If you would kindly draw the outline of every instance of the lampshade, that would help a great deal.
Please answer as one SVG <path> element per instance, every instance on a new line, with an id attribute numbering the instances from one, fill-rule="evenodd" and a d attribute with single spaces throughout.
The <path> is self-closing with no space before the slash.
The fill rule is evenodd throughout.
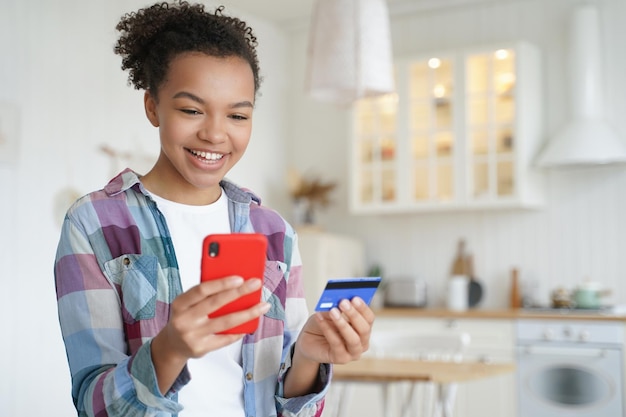
<path id="1" fill-rule="evenodd" d="M 323 101 L 347 104 L 357 99 L 394 92 L 393 63 L 388 7 L 385 0 L 316 0 L 313 9 L 309 39 L 306 90 L 313 98 Z"/>

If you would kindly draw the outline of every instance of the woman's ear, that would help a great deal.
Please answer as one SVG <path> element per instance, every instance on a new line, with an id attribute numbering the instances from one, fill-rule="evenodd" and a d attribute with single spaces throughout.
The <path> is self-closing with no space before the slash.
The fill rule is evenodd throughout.
<path id="1" fill-rule="evenodd" d="M 157 111 L 157 107 L 155 99 L 147 89 L 144 94 L 144 106 L 147 118 L 151 123 L 154 127 L 159 127 L 159 121 Z"/>

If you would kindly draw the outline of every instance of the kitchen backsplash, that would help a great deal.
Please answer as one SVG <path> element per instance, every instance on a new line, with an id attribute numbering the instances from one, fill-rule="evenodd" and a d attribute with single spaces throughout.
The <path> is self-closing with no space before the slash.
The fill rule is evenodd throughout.
<path id="1" fill-rule="evenodd" d="M 572 288 L 588 279 L 598 281 L 613 291 L 604 301 L 613 304 L 626 304 L 626 269 L 623 260 L 626 253 L 626 244 L 623 240 L 626 235 L 626 191 L 626 166 L 609 166 L 562 171 L 548 171 L 545 176 L 548 183 L 548 201 L 543 209 L 523 211 L 492 211 L 457 213 L 389 215 L 354 217 L 348 217 L 335 210 L 326 214 L 327 229 L 357 236 L 365 241 L 368 262 L 382 264 L 384 275 L 390 279 L 398 277 L 419 277 L 428 283 L 430 305 L 443 305 L 446 285 L 459 237 L 467 239 L 468 251 L 474 255 L 474 267 L 476 276 L 483 284 L 485 295 L 479 307 L 503 308 L 508 306 L 511 268 L 518 268 L 522 285 L 533 284 L 538 303 L 549 304 L 550 291 L 559 286 Z"/>

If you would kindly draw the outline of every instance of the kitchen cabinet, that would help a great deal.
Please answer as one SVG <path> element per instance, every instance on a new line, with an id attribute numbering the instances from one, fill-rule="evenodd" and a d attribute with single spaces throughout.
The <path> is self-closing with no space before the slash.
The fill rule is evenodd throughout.
<path id="1" fill-rule="evenodd" d="M 456 417 L 489 416 L 517 416 L 517 394 L 515 372 L 487 379 L 479 380 L 460 385 L 457 396 Z M 515 352 L 513 339 L 514 327 L 512 322 L 500 320 L 468 320 L 459 320 L 458 325 L 460 329 L 469 333 L 472 339 L 466 356 L 466 360 L 474 360 L 511 363 L 515 361 Z"/>
<path id="2" fill-rule="evenodd" d="M 350 209 L 356 213 L 384 213 L 404 211 L 418 211 L 537 207 L 544 201 L 541 174 L 533 167 L 532 162 L 541 140 L 541 76 L 539 51 L 529 43 L 494 45 L 425 55 L 397 60 L 395 68 L 397 93 L 357 101 L 352 114 Z"/>

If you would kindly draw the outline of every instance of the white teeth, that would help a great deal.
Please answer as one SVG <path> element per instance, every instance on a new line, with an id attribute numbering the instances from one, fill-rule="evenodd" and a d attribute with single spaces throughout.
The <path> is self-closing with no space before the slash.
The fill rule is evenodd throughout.
<path id="1" fill-rule="evenodd" d="M 204 159 L 215 161 L 221 159 L 223 156 L 223 154 L 208 152 L 200 151 L 190 150 L 191 153 Z"/>

